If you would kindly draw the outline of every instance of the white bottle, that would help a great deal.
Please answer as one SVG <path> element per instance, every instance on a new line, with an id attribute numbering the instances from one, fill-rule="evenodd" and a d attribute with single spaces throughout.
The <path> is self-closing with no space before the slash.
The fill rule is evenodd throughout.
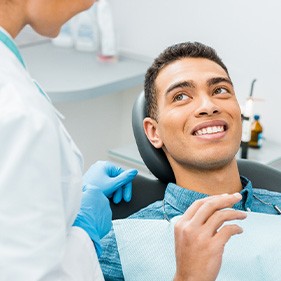
<path id="1" fill-rule="evenodd" d="M 75 38 L 74 43 L 75 48 L 80 51 L 95 51 L 97 50 L 98 42 L 98 30 L 96 18 L 96 7 L 94 4 L 89 10 L 79 13 L 76 17 L 76 23 L 74 29 Z"/>
<path id="2" fill-rule="evenodd" d="M 72 29 L 72 24 L 71 20 L 67 22 L 62 26 L 62 27 L 59 34 L 56 38 L 52 39 L 52 43 L 56 46 L 63 47 L 73 47 L 74 41 Z"/>
<path id="3" fill-rule="evenodd" d="M 99 30 L 100 37 L 99 48 L 100 48 L 98 56 L 100 60 L 113 60 L 117 58 L 116 38 L 115 36 L 113 20 L 112 14 L 111 7 L 108 1 L 106 0 L 99 0 L 96 2 L 97 8 L 97 19 Z"/>
<path id="4" fill-rule="evenodd" d="M 242 142 L 249 142 L 251 138 L 251 126 L 253 118 L 253 100 L 252 98 L 248 98 L 246 102 L 245 107 L 243 111 L 242 118 Z"/>

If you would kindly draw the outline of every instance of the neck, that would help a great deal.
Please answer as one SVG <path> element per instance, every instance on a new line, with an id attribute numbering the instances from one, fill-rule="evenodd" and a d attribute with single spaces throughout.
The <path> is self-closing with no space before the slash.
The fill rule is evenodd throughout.
<path id="1" fill-rule="evenodd" d="M 24 5 L 19 3 L 23 3 L 26 1 L 17 1 L 17 3 L 6 1 L 2 2 L 4 3 L 0 3 L 0 26 L 4 28 L 14 39 L 25 25 L 24 6 Z"/>
<path id="2" fill-rule="evenodd" d="M 214 195 L 226 193 L 230 194 L 241 191 L 242 186 L 238 169 L 237 162 L 234 158 L 230 163 L 222 167 L 217 169 L 201 170 L 178 168 L 174 169 L 176 180 L 177 185 L 182 187 L 188 189 L 201 193 L 210 195 Z"/>

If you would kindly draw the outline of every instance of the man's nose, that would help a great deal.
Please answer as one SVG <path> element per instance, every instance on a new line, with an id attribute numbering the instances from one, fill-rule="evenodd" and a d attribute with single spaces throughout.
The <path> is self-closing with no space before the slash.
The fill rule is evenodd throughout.
<path id="1" fill-rule="evenodd" d="M 200 98 L 198 101 L 198 107 L 196 110 L 196 114 L 197 116 L 201 116 L 217 114 L 220 112 L 219 106 L 216 104 L 214 102 L 210 96 L 205 95 L 201 97 Z"/>

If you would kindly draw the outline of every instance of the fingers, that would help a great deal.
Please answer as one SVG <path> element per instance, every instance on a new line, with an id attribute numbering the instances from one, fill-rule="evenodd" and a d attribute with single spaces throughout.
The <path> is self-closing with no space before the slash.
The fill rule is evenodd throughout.
<path id="1" fill-rule="evenodd" d="M 121 202 L 122 198 L 124 201 L 128 202 L 131 200 L 132 194 L 132 181 L 135 177 L 137 175 L 138 171 L 134 169 L 131 169 L 124 171 L 120 168 L 119 171 L 121 171 L 122 170 L 121 174 L 117 175 L 113 178 L 112 179 L 112 186 L 110 190 L 109 191 L 110 193 L 114 193 L 113 198 L 113 202 L 117 204 Z"/>
<path id="2" fill-rule="evenodd" d="M 224 226 L 217 232 L 215 239 L 220 241 L 220 243 L 224 244 L 224 246 L 233 235 L 241 234 L 243 231 L 242 227 L 241 227 L 236 224 L 229 224 Z"/>
<path id="3" fill-rule="evenodd" d="M 118 186 L 117 188 L 124 186 L 128 183 L 132 181 L 134 179 L 138 172 L 136 169 L 129 169 L 124 171 L 124 170 L 120 173 L 115 175 L 114 182 L 115 180 L 115 185 Z"/>
<path id="4" fill-rule="evenodd" d="M 242 199 L 242 195 L 238 193 L 237 193 L 229 195 L 225 194 L 217 196 L 212 196 L 209 200 L 205 200 L 201 206 L 199 207 L 197 211 L 192 218 L 192 223 L 199 225 L 201 225 L 205 223 L 209 218 L 212 215 L 218 210 L 224 209 L 225 208 L 229 208 Z"/>
<path id="5" fill-rule="evenodd" d="M 206 201 L 210 200 L 216 196 L 217 195 L 213 196 L 206 197 L 202 199 L 197 200 L 193 203 L 192 204 L 186 211 L 183 215 L 182 218 L 184 220 L 191 220 L 194 215 L 195 215 L 198 210 Z M 218 196 L 220 196 L 219 194 Z"/>
<path id="6" fill-rule="evenodd" d="M 104 162 L 105 168 L 106 166 L 106 171 L 107 171 L 109 176 L 111 177 L 115 177 L 119 175 L 123 172 L 125 172 L 123 171 L 125 170 L 120 167 L 115 166 L 115 165 L 110 162 L 106 162 L 108 161 Z"/>
<path id="7" fill-rule="evenodd" d="M 126 184 L 123 190 L 123 197 L 124 201 L 129 202 L 131 200 L 132 196 L 132 182 L 130 182 Z"/>
<path id="8" fill-rule="evenodd" d="M 113 164 L 107 161 L 98 161 L 90 167 L 83 177 L 83 189 L 84 193 L 87 189 L 87 186 L 90 185 L 99 187 L 108 198 L 113 197 L 113 202 L 118 203 L 123 199 L 128 202 L 131 200 L 132 192 L 132 180 L 134 179 L 138 172 L 136 169 L 131 169 L 125 170 L 120 167 L 117 167 Z"/>
<path id="9" fill-rule="evenodd" d="M 217 234 L 217 230 L 222 226 L 224 222 L 228 221 L 237 220 L 241 220 L 246 218 L 246 213 L 234 210 L 233 209 L 229 210 L 225 209 L 231 207 L 242 198 L 241 194 L 236 193 L 230 195 L 226 194 L 207 197 L 196 201 L 190 206 L 179 221 L 179 224 L 185 225 L 190 230 L 200 229 L 200 233 L 205 235 L 211 237 Z"/>
<path id="10" fill-rule="evenodd" d="M 120 203 L 122 199 L 123 195 L 123 191 L 122 188 L 120 188 L 116 190 L 113 195 L 113 202 L 116 204 Z"/>
<path id="11" fill-rule="evenodd" d="M 231 209 L 224 209 L 226 210 L 221 210 L 217 211 L 210 217 L 206 223 L 207 227 L 211 230 L 214 230 L 215 233 L 212 234 L 216 234 L 217 231 L 225 222 L 235 220 L 242 220 L 246 218 L 247 216 L 245 212 L 243 212 Z"/>
<path id="12" fill-rule="evenodd" d="M 125 170 L 125 172 L 122 168 L 118 168 L 114 166 L 110 166 L 114 169 L 114 173 L 110 173 L 110 177 L 107 178 L 107 188 L 103 190 L 106 196 L 109 197 L 113 194 L 114 201 L 115 203 L 119 203 L 122 199 L 124 196 L 124 200 L 128 202 L 131 198 L 131 192 L 132 186 L 131 182 L 135 177 L 137 175 L 138 171 L 134 169 Z M 121 189 L 125 189 L 124 191 Z"/>
<path id="13" fill-rule="evenodd" d="M 132 182 L 129 182 L 129 183 L 124 186 L 126 187 L 121 187 L 115 191 L 114 195 L 113 196 L 113 202 L 116 204 L 120 203 L 122 199 L 126 202 L 129 202 L 131 200 L 132 196 Z"/>

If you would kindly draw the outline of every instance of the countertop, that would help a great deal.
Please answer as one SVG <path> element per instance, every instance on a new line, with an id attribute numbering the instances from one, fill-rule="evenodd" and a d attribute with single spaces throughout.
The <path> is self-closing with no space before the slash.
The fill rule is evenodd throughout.
<path id="1" fill-rule="evenodd" d="M 54 46 L 50 41 L 19 48 L 28 69 L 34 79 L 38 82 L 51 98 L 53 102 L 71 101 L 91 98 L 102 95 L 118 92 L 135 86 L 139 84 L 143 83 L 146 70 L 151 62 L 124 56 L 120 56 L 117 62 L 99 62 L 95 53 L 91 52 L 82 52 L 78 51 L 73 48 L 62 48 Z"/>

